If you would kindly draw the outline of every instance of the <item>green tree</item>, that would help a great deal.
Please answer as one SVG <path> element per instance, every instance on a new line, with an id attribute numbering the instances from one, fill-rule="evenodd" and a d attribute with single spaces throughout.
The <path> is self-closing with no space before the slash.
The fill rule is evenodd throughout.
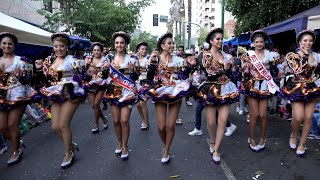
<path id="1" fill-rule="evenodd" d="M 204 44 L 202 43 L 205 42 L 207 34 L 208 34 L 208 29 L 206 28 L 201 28 L 200 31 L 198 40 L 198 44 L 200 45 Z"/>
<path id="2" fill-rule="evenodd" d="M 225 0 L 226 10 L 230 11 L 235 18 L 236 18 L 236 22 L 235 33 L 237 35 L 241 33 L 250 31 L 262 28 L 272 24 L 278 22 L 282 21 L 292 16 L 309 9 L 318 5 L 320 5 L 320 0 L 276 0 L 278 1 L 270 0 L 241 0 L 243 1 L 235 0 Z"/>
<path id="3" fill-rule="evenodd" d="M 130 50 L 134 52 L 136 52 L 136 47 L 139 42 L 144 42 L 148 43 L 148 53 L 150 53 L 156 48 L 157 40 L 157 36 L 155 36 L 147 32 L 144 31 L 140 33 L 139 34 L 137 37 L 133 37 L 130 44 Z"/>
<path id="4" fill-rule="evenodd" d="M 112 43 L 112 34 L 117 31 L 124 31 L 129 33 L 133 32 L 137 25 L 139 25 L 140 10 L 144 9 L 153 3 L 153 0 L 140 0 L 132 1 L 126 5 L 125 0 L 60 0 L 61 8 L 58 13 L 52 14 L 44 10 L 40 10 L 39 13 L 45 16 L 47 22 L 42 26 L 50 31 L 57 31 L 59 27 L 64 26 L 66 32 L 72 32 L 77 35 L 88 38 L 92 41 L 98 41 L 110 46 Z"/>

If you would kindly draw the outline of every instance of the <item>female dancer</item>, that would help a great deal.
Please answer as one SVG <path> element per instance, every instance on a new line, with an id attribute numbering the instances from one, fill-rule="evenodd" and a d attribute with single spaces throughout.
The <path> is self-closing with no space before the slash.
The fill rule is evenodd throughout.
<path id="1" fill-rule="evenodd" d="M 145 86 L 145 84 L 150 84 L 150 80 L 147 79 L 147 69 L 149 56 L 148 58 L 147 54 L 148 44 L 144 42 L 139 42 L 136 48 L 137 52 L 139 66 L 140 70 L 140 74 L 138 80 L 136 84 L 137 84 L 138 90 L 141 88 Z M 148 100 L 140 100 L 137 105 L 137 108 L 141 116 L 143 121 L 141 125 L 141 130 L 146 130 L 149 128 L 149 124 L 148 109 L 146 105 L 147 101 Z"/>
<path id="2" fill-rule="evenodd" d="M 251 150 L 257 152 L 265 148 L 266 139 L 267 119 L 266 115 L 267 111 L 268 100 L 278 89 L 277 85 L 274 82 L 270 73 L 270 66 L 274 63 L 279 59 L 279 54 L 265 49 L 265 42 L 269 36 L 265 32 L 261 30 L 257 30 L 251 34 L 251 40 L 254 46 L 254 51 L 251 50 L 247 52 L 248 56 L 244 55 L 242 58 L 243 62 L 242 67 L 244 74 L 243 80 L 240 88 L 242 92 L 247 95 L 247 99 L 250 108 L 249 112 L 250 116 L 249 126 L 250 132 L 250 136 L 248 139 L 249 146 Z M 260 140 L 257 146 L 255 142 L 255 133 L 256 121 L 259 116 L 261 120 L 260 133 Z"/>
<path id="3" fill-rule="evenodd" d="M 36 91 L 30 87 L 31 80 L 33 67 L 31 61 L 24 57 L 16 56 L 14 54 L 14 50 L 18 42 L 17 38 L 14 34 L 7 32 L 2 32 L 0 35 L 0 45 L 2 52 L 0 59 L 0 130 L 4 137 L 12 142 L 12 153 L 10 158 L 7 162 L 7 165 L 13 165 L 17 163 L 21 160 L 23 152 L 20 146 L 20 136 L 19 123 L 22 116 L 25 110 L 29 100 L 36 94 Z"/>
<path id="4" fill-rule="evenodd" d="M 80 66 L 80 61 L 74 58 L 70 55 L 67 55 L 68 47 L 70 44 L 70 40 L 67 34 L 59 33 L 55 33 L 50 37 L 53 43 L 53 47 L 55 56 L 46 58 L 44 65 L 44 72 L 50 84 L 47 86 L 40 89 L 40 92 L 52 101 L 51 111 L 52 115 L 52 128 L 58 136 L 59 138 L 63 140 L 65 153 L 61 168 L 65 169 L 71 166 L 75 157 L 74 150 L 78 150 L 76 143 L 72 143 L 72 134 L 70 126 L 71 121 L 75 112 L 82 100 L 85 96 L 85 91 L 80 87 L 81 83 L 80 74 L 84 72 L 84 63 Z"/>
<path id="5" fill-rule="evenodd" d="M 319 78 L 320 68 L 319 64 L 320 60 L 320 54 L 312 52 L 312 47 L 315 41 L 315 35 L 313 31 L 305 30 L 298 34 L 297 41 L 300 47 L 300 48 L 297 54 L 293 53 L 288 53 L 286 57 L 287 65 L 291 69 L 293 76 L 288 79 L 285 86 L 282 89 L 281 95 L 285 98 L 291 101 L 293 112 L 293 119 L 291 123 L 292 133 L 290 138 L 289 143 L 291 149 L 296 149 L 296 153 L 299 157 L 305 155 L 307 137 L 308 137 L 312 123 L 313 113 L 315 110 L 316 104 L 319 98 L 320 92 L 320 82 Z M 303 127 L 300 142 L 297 149 L 297 141 L 299 129 L 301 122 L 303 122 Z"/>
<path id="6" fill-rule="evenodd" d="M 209 133 L 210 139 L 210 152 L 215 163 L 220 163 L 220 156 L 218 152 L 219 147 L 225 132 L 228 117 L 230 108 L 230 104 L 238 100 L 239 96 L 238 90 L 236 86 L 228 77 L 232 72 L 231 66 L 232 64 L 232 56 L 220 50 L 222 48 L 223 40 L 223 30 L 220 28 L 215 28 L 209 32 L 206 38 L 206 42 L 210 44 L 211 48 L 208 50 L 204 51 L 203 56 L 202 63 L 205 70 L 206 75 L 207 79 L 198 87 L 199 90 L 196 95 L 196 100 L 205 104 L 205 109 L 207 120 L 207 128 Z M 218 110 L 218 128 L 215 134 L 216 122 L 216 113 Z"/>
<path id="7" fill-rule="evenodd" d="M 169 162 L 170 158 L 169 154 L 169 150 L 175 133 L 175 122 L 178 116 L 181 105 L 182 98 L 189 93 L 190 83 L 188 79 L 191 68 L 187 67 L 196 64 L 195 60 L 191 62 L 186 63 L 183 59 L 177 56 L 171 56 L 174 48 L 173 36 L 171 33 L 167 33 L 160 37 L 157 43 L 157 47 L 160 51 L 159 58 L 153 53 L 150 58 L 151 63 L 152 65 L 149 70 L 149 73 L 156 72 L 155 80 L 154 84 L 150 86 L 146 92 L 151 98 L 155 103 L 156 114 L 158 126 L 158 131 L 164 146 L 162 154 L 161 162 L 165 164 Z M 166 118 L 167 110 L 168 112 L 168 118 Z M 166 119 L 168 119 L 168 124 L 166 124 Z"/>
<path id="8" fill-rule="evenodd" d="M 107 76 L 106 72 L 102 70 L 103 64 L 107 63 L 107 59 L 102 56 L 103 45 L 98 42 L 96 42 L 92 44 L 91 48 L 93 55 L 94 56 L 87 56 L 85 60 L 86 62 L 86 68 L 88 68 L 87 73 L 87 77 L 83 87 L 88 93 L 88 98 L 91 105 L 94 111 L 95 115 L 95 124 L 93 130 L 92 128 L 92 133 L 94 134 L 99 132 L 99 118 L 101 118 L 103 122 L 103 126 L 105 130 L 106 129 L 108 128 L 107 120 L 105 116 L 103 114 L 101 110 L 100 106 L 107 84 L 107 79 L 106 81 Z"/>
<path id="9" fill-rule="evenodd" d="M 130 36 L 124 32 L 119 32 L 113 33 L 113 38 L 115 42 L 116 53 L 113 61 L 105 67 L 110 66 L 110 71 L 108 79 L 109 84 L 102 100 L 110 103 L 112 117 L 116 133 L 118 144 L 115 151 L 116 156 L 121 154 L 121 160 L 127 160 L 129 156 L 128 153 L 128 143 L 130 130 L 130 126 L 129 122 L 132 108 L 132 106 L 136 101 L 137 99 L 134 82 L 138 79 L 138 63 L 136 58 L 132 57 L 126 53 L 126 47 L 130 42 Z"/>

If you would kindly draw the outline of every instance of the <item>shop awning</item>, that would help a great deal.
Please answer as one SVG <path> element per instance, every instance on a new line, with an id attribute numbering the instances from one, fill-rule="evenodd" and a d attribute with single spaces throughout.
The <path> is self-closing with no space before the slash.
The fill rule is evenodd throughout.
<path id="1" fill-rule="evenodd" d="M 14 33 L 17 37 L 20 43 L 21 43 L 44 46 L 52 46 L 51 37 L 51 33 L 22 21 L 15 18 L 9 16 L 0 12 L 0 32 L 6 31 L 9 32 Z"/>

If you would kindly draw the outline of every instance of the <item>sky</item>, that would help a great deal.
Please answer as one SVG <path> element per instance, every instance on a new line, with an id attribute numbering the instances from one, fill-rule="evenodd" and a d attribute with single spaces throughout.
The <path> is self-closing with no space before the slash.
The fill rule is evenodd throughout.
<path id="1" fill-rule="evenodd" d="M 142 31 L 150 32 L 150 33 L 154 35 L 159 36 L 167 32 L 166 23 L 163 23 L 159 22 L 159 26 L 154 27 L 153 24 L 153 14 L 155 14 L 169 16 L 169 10 L 171 6 L 170 1 L 171 0 L 154 0 L 155 2 L 154 4 L 148 7 L 143 11 L 141 13 L 141 21 L 142 19 L 140 26 Z M 130 0 L 125 0 L 128 2 L 130 2 Z"/>

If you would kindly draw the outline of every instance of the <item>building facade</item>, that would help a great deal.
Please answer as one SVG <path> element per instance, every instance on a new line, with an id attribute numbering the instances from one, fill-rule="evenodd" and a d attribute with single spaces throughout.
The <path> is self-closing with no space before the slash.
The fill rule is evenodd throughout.
<path id="1" fill-rule="evenodd" d="M 60 6 L 60 3 L 56 0 L 57 1 L 36 0 L 1 0 L 0 12 L 1 12 L 12 17 L 38 25 L 42 25 L 45 21 L 46 19 L 36 11 L 43 9 L 44 9 L 48 11 L 49 12 L 53 13 L 57 12 Z"/>
<path id="2" fill-rule="evenodd" d="M 221 5 L 221 0 L 193 0 L 196 2 L 192 4 L 194 6 L 192 16 L 192 20 L 196 23 L 200 25 L 200 26 L 208 29 L 209 30 L 213 28 L 221 27 L 222 10 Z M 231 14 L 230 12 L 225 11 L 224 18 L 224 22 L 228 22 L 230 19 L 234 19 Z"/>

